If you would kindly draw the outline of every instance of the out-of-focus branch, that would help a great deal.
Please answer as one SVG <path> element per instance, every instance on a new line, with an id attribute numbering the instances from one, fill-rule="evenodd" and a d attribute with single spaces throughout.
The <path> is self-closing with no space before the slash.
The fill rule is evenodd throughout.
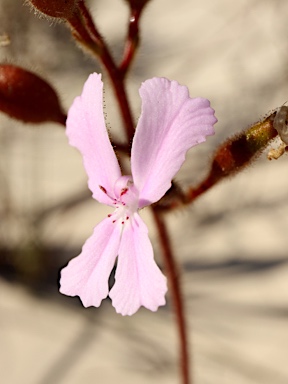
<path id="1" fill-rule="evenodd" d="M 155 209 L 161 211 L 168 211 L 191 203 L 197 198 L 210 189 L 215 185 L 224 179 L 235 175 L 249 165 L 258 158 L 268 145 L 277 137 L 278 133 L 274 127 L 273 122 L 277 112 L 274 112 L 262 121 L 255 124 L 249 128 L 227 140 L 218 148 L 214 154 L 210 170 L 208 176 L 200 183 L 195 187 L 191 187 L 185 192 L 172 186 L 171 190 L 169 193 L 170 199 L 164 198 L 156 205 Z"/>

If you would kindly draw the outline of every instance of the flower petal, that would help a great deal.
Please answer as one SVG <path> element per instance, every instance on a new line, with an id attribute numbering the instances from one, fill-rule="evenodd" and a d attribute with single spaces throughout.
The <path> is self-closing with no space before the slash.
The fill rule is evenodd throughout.
<path id="1" fill-rule="evenodd" d="M 80 151 L 83 157 L 83 163 L 89 178 L 88 185 L 93 194 L 93 197 L 102 203 L 112 205 L 112 201 L 103 190 L 99 186 L 103 187 L 111 197 L 114 197 L 114 184 L 121 175 L 120 167 L 108 136 L 103 113 L 103 84 L 101 80 L 101 76 L 95 73 L 90 75 L 84 86 L 82 94 L 75 99 L 68 113 L 66 133 L 69 139 L 69 143 Z"/>
<path id="2" fill-rule="evenodd" d="M 171 181 L 185 160 L 185 155 L 188 149 L 197 144 L 205 141 L 206 136 L 214 134 L 213 125 L 217 120 L 208 100 L 201 98 L 190 98 L 187 87 L 179 85 L 176 81 L 170 81 L 164 78 L 154 78 L 143 83 L 139 91 L 142 101 L 142 111 L 135 134 L 132 147 L 131 162 L 132 173 L 134 182 L 140 193 L 140 208 L 159 200 L 171 186 Z"/>
<path id="3" fill-rule="evenodd" d="M 135 313 L 141 305 L 153 311 L 157 310 L 159 306 L 165 305 L 165 295 L 167 291 L 167 284 L 166 279 L 154 261 L 152 246 L 148 236 L 148 231 L 146 226 L 138 214 L 134 214 L 133 222 L 127 223 L 123 230 L 119 252 L 118 261 L 115 278 L 115 283 L 109 294 L 112 300 L 112 303 L 118 313 L 125 315 L 131 315 Z"/>
<path id="4" fill-rule="evenodd" d="M 122 228 L 120 223 L 112 223 L 111 218 L 106 218 L 96 226 L 92 235 L 85 243 L 79 256 L 71 260 L 65 268 L 61 270 L 60 288 L 60 292 L 66 295 L 73 296 L 78 295 L 85 307 L 92 306 L 98 307 L 103 299 L 108 296 L 108 279 L 115 262 L 118 252 Z"/>

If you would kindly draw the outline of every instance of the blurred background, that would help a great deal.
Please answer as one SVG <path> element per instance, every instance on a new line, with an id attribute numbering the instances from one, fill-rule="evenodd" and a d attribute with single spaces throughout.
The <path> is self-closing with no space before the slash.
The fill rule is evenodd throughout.
<path id="1" fill-rule="evenodd" d="M 84 242 L 91 234 L 94 226 L 110 211 L 91 199 L 80 154 L 68 145 L 64 129 L 57 124 L 25 125 L 0 114 L 0 361 L 1 383 L 16 384 L 144 383 L 178 383 L 178 340 L 169 298 L 167 306 L 154 313 L 142 309 L 130 318 L 117 315 L 108 299 L 98 308 L 83 309 L 78 298 L 67 298 L 58 293 L 59 270 L 73 257 L 78 255 Z M 288 265 L 287 260 L 288 199 L 287 156 L 269 162 L 264 154 L 255 164 L 240 175 L 217 186 L 189 208 L 167 215 L 174 250 L 182 272 L 195 380 L 195 384 L 288 384 Z M 140 115 L 139 87 L 142 81 L 155 76 L 165 76 L 188 86 L 191 96 L 202 96 L 210 99 L 219 121 L 216 127 L 216 135 L 200 146 L 192 150 L 176 179 L 183 187 L 196 183 L 204 177 L 213 151 L 223 139 L 257 121 L 288 100 L 288 3 L 283 0 L 264 1 L 244 0 L 233 2 L 226 0 L 150 0 L 142 19 L 142 43 L 128 80 L 129 95 L 136 118 Z M 11 44 L 0 46 L 0 62 L 17 64 L 37 73 L 51 82 L 58 91 L 66 110 L 80 91 L 90 72 L 102 70 L 75 45 L 66 26 L 38 18 L 21 0 L 0 0 L 0 36 L 9 35 Z M 128 16 L 126 2 L 119 0 L 92 0 L 87 2 L 102 33 L 113 50 L 115 57 L 120 59 Z M 104 75 L 107 124 L 113 135 L 121 140 L 122 126 L 109 84 Z M 148 211 L 144 209 L 143 216 L 148 225 L 157 260 L 162 265 L 156 232 Z"/>

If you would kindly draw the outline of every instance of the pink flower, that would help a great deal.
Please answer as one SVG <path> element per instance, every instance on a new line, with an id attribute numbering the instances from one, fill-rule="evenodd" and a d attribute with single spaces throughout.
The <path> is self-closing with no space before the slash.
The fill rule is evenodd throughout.
<path id="1" fill-rule="evenodd" d="M 153 311 L 165 303 L 165 296 L 167 289 L 166 279 L 154 261 L 153 250 L 148 235 L 148 229 L 137 212 L 142 208 L 158 201 L 171 186 L 171 181 L 180 168 L 185 159 L 185 155 L 188 149 L 195 145 L 205 141 L 206 136 L 214 134 L 213 125 L 217 120 L 208 100 L 201 98 L 189 98 L 188 89 L 174 81 L 170 81 L 164 78 L 154 78 L 143 83 L 139 92 L 142 99 L 142 112 L 134 136 L 131 155 L 131 176 L 122 176 L 118 162 L 108 137 L 103 114 L 102 95 L 103 84 L 100 75 L 94 73 L 87 79 L 81 96 L 76 98 L 68 113 L 67 132 L 69 143 L 81 152 L 85 168 L 89 178 L 88 184 L 95 200 L 114 208 L 114 212 L 110 214 L 94 228 L 94 232 L 84 245 L 81 254 L 75 258 L 61 271 L 60 292 L 67 295 L 80 297 L 84 306 L 99 306 L 108 293 L 117 312 L 123 315 L 133 315 L 141 305 Z M 114 285 L 109 293 L 108 279 L 118 255 L 118 260 Z"/>

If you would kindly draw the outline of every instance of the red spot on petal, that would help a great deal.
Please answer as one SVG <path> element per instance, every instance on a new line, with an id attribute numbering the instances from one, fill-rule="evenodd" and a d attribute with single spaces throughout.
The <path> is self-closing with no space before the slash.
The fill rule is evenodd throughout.
<path id="1" fill-rule="evenodd" d="M 122 221 L 122 224 L 124 224 L 124 221 Z"/>
<path id="2" fill-rule="evenodd" d="M 129 216 L 126 216 L 126 220 L 130 219 L 129 218 Z"/>
<path id="3" fill-rule="evenodd" d="M 112 215 L 113 214 L 108 214 L 108 217 L 111 217 Z"/>
<path id="4" fill-rule="evenodd" d="M 107 191 L 103 186 L 99 185 L 99 187 L 106 195 L 107 193 Z"/>
<path id="5" fill-rule="evenodd" d="M 121 196 L 122 196 L 127 193 L 128 189 L 129 188 L 123 188 L 121 191 L 120 197 Z"/>
<path id="6" fill-rule="evenodd" d="M 115 223 L 116 221 L 117 220 L 113 220 L 112 223 Z"/>

